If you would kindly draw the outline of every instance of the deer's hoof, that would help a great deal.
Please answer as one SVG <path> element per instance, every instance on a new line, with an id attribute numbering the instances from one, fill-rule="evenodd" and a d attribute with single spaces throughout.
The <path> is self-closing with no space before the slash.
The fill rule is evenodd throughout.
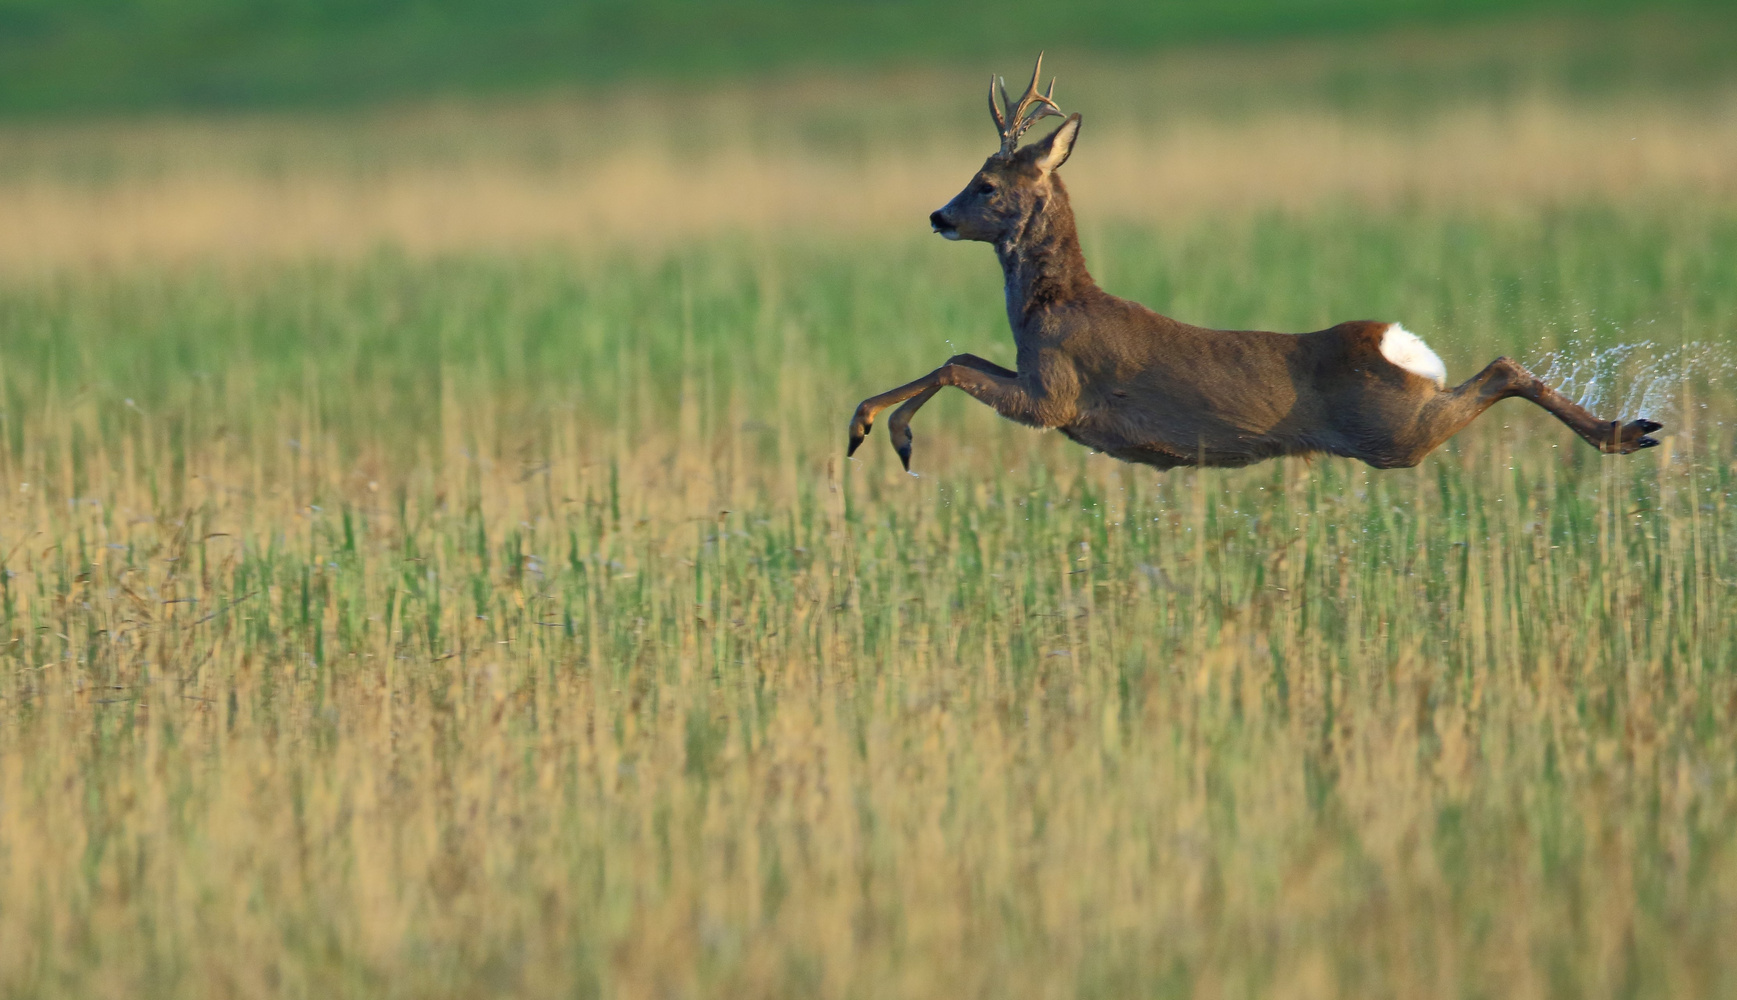
<path id="1" fill-rule="evenodd" d="M 859 407 L 850 424 L 847 457 L 852 456 L 872 428 L 872 415 L 863 407 Z"/>
<path id="2" fill-rule="evenodd" d="M 1661 442 L 1647 435 L 1662 428 L 1663 424 L 1649 419 L 1641 418 L 1619 426 L 1613 422 L 1613 440 L 1603 446 L 1604 451 L 1611 454 L 1630 454 L 1639 450 L 1656 446 Z"/>
<path id="3" fill-rule="evenodd" d="M 905 470 L 909 472 L 913 436 L 909 426 L 908 415 L 901 411 L 895 413 L 888 425 L 887 431 L 891 445 L 900 458 Z"/>

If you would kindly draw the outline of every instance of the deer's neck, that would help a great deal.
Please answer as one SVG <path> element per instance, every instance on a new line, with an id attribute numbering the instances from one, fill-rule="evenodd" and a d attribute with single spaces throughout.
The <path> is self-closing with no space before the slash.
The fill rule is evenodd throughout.
<path id="1" fill-rule="evenodd" d="M 1050 309 L 1071 304 L 1096 291 L 1097 286 L 1087 270 L 1066 190 L 1058 176 L 1052 178 L 1052 191 L 1013 236 L 995 245 L 1004 270 L 1006 301 L 1011 326 L 1016 334 L 1028 332 Z"/>

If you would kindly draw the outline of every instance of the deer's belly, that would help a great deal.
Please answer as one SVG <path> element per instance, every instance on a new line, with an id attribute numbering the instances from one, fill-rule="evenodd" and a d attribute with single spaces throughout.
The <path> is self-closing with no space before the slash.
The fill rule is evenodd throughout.
<path id="1" fill-rule="evenodd" d="M 1150 465 L 1163 469 L 1198 464 L 1195 458 L 1185 457 L 1165 449 L 1133 444 L 1105 435 L 1092 433 L 1088 430 L 1077 427 L 1061 427 L 1059 431 L 1070 439 L 1099 452 L 1127 462 Z"/>
<path id="2" fill-rule="evenodd" d="M 1171 439 L 1148 429 L 1129 426 L 1120 421 L 1087 418 L 1059 429 L 1070 439 L 1119 460 L 1167 469 L 1182 466 L 1238 467 L 1293 451 L 1281 441 L 1263 436 L 1212 434 L 1198 434 L 1192 442 Z"/>

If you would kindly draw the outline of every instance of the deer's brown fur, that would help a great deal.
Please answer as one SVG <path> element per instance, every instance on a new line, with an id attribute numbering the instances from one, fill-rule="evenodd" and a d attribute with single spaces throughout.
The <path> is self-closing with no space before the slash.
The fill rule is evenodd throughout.
<path id="1" fill-rule="evenodd" d="M 1059 168 L 1072 152 L 1082 118 L 1071 114 L 1054 133 L 1021 149 L 1011 149 L 1022 129 L 1048 110 L 1021 117 L 1036 97 L 1036 73 L 1023 101 L 996 120 L 1004 142 L 955 198 L 930 217 L 933 228 L 947 238 L 991 242 L 1003 266 L 1008 317 L 1017 349 L 1017 372 L 969 355 L 959 355 L 921 379 L 865 400 L 852 418 L 849 449 L 853 454 L 880 411 L 901 403 L 888 422 L 892 444 L 909 468 L 912 415 L 942 387 L 957 386 L 1011 420 L 1060 431 L 1071 439 L 1122 460 L 1167 468 L 1184 465 L 1239 466 L 1282 455 L 1322 453 L 1351 457 L 1381 468 L 1411 466 L 1500 399 L 1517 396 L 1539 405 L 1604 453 L 1626 454 L 1658 443 L 1647 435 L 1661 426 L 1652 420 L 1602 421 L 1504 357 L 1452 390 L 1389 359 L 1381 348 L 1394 324 L 1361 320 L 1306 334 L 1211 330 L 1177 321 L 1100 289 L 1087 270 Z"/>

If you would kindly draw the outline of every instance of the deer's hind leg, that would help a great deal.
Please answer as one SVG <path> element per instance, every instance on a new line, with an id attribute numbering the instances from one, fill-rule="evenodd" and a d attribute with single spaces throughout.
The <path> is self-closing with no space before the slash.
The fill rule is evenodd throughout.
<path id="1" fill-rule="evenodd" d="M 1436 392 L 1422 403 L 1406 429 L 1369 448 L 1359 448 L 1358 457 L 1378 467 L 1406 467 L 1414 465 L 1498 401 L 1512 397 L 1526 398 L 1550 413 L 1585 440 L 1607 454 L 1628 454 L 1660 443 L 1647 435 L 1663 426 L 1652 420 L 1602 421 L 1510 359 L 1502 356 L 1489 364 L 1480 373 L 1454 389 Z"/>
<path id="2" fill-rule="evenodd" d="M 1590 444 L 1607 454 L 1627 454 L 1658 445 L 1659 441 L 1647 435 L 1662 428 L 1662 423 L 1644 418 L 1638 418 L 1625 423 L 1619 420 L 1604 421 L 1542 381 L 1522 367 L 1502 357 L 1495 363 L 1506 363 L 1514 372 L 1514 387 L 1511 394 L 1527 399 L 1549 412 Z"/>

